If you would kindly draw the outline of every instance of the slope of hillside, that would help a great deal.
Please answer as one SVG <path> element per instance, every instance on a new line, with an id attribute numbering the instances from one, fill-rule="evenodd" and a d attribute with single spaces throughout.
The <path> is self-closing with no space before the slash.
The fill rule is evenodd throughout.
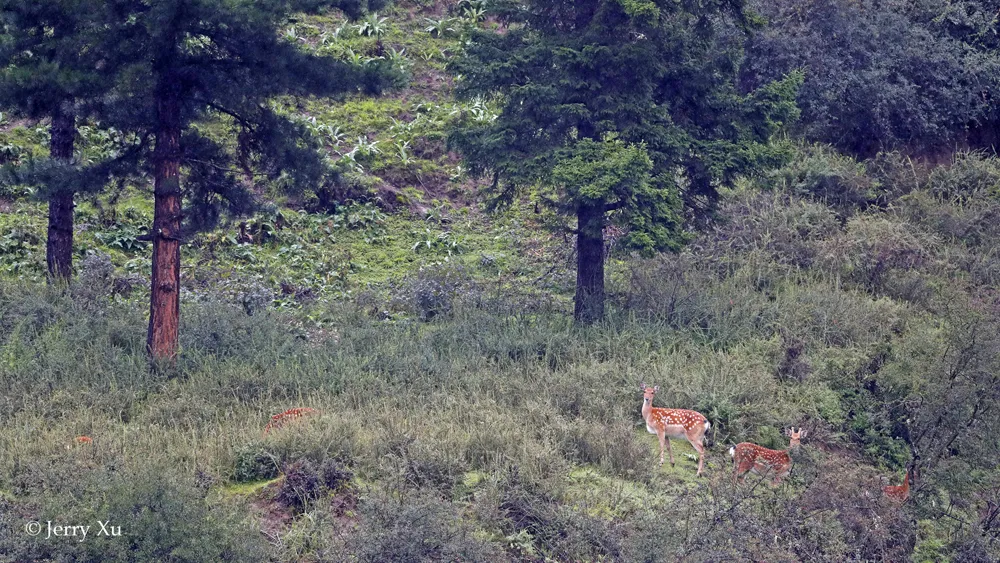
<path id="1" fill-rule="evenodd" d="M 0 443 L 0 560 L 367 561 L 990 561 L 1000 558 L 1000 410 L 1000 295 L 1000 160 L 961 153 L 948 166 L 929 167 L 894 153 L 861 163 L 818 146 L 799 146 L 789 165 L 724 193 L 718 219 L 679 253 L 642 259 L 610 244 L 610 318 L 590 328 L 571 324 L 572 243 L 541 228 L 546 219 L 528 205 L 497 216 L 480 211 L 474 189 L 442 142 L 452 114 L 490 110 L 451 102 L 443 58 L 459 47 L 462 22 L 431 2 L 413 2 L 355 24 L 324 17 L 304 18 L 284 32 L 313 48 L 350 56 L 406 56 L 412 72 L 411 86 L 378 100 L 281 100 L 324 136 L 332 159 L 342 159 L 352 203 L 335 203 L 342 194 L 265 192 L 270 209 L 194 238 L 184 246 L 181 356 L 172 371 L 150 372 L 145 353 L 149 249 L 141 236 L 152 218 L 148 189 L 142 186 L 86 199 L 77 207 L 77 281 L 67 292 L 43 283 L 45 207 L 10 192 L 0 198 Z M 673 441 L 676 465 L 657 466 L 659 446 L 641 418 L 640 381 L 661 387 L 653 406 L 697 409 L 711 421 L 705 477 L 695 477 L 697 458 L 687 441 Z M 787 480 L 776 487 L 757 474 L 735 484 L 728 449 L 741 441 L 784 450 L 786 427 L 807 429 Z M 3 132 L 10 159 L 45 146 L 45 129 L 18 123 Z M 26 534 L 31 522 L 96 526 L 86 539 Z M 907 466 L 917 476 L 904 503 L 885 496 L 882 487 L 901 484 Z M 123 537 L 97 536 L 97 521 L 120 527 Z M 102 146 L 101 131 L 85 130 L 85 151 Z"/>

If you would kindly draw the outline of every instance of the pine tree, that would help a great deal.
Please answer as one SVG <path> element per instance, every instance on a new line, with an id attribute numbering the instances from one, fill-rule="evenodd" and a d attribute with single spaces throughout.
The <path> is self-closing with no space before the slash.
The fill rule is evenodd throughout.
<path id="1" fill-rule="evenodd" d="M 612 221 L 627 227 L 626 245 L 648 252 L 677 247 L 682 241 L 687 216 L 710 214 L 720 187 L 780 156 L 767 141 L 784 122 L 795 118 L 794 93 L 800 77 L 793 76 L 748 94 L 739 93 L 735 84 L 740 61 L 740 42 L 752 24 L 740 0 L 501 0 L 494 7 L 505 29 L 503 33 L 474 32 L 463 54 L 451 68 L 459 77 L 456 93 L 463 99 L 483 98 L 501 109 L 495 120 L 470 118 L 451 136 L 451 143 L 463 152 L 473 174 L 490 176 L 494 205 L 508 205 L 527 191 L 576 226 L 567 226 L 576 237 L 577 261 L 576 320 L 586 324 L 604 317 L 604 228 Z"/>
<path id="2" fill-rule="evenodd" d="M 101 185 L 99 175 L 91 177 L 98 182 L 90 187 L 81 184 L 85 177 L 68 173 L 73 164 L 77 105 L 84 100 L 99 95 L 101 87 L 101 73 L 96 69 L 94 53 L 81 48 L 93 15 L 89 3 L 72 0 L 54 0 L 43 2 L 27 0 L 2 0 L 0 6 L 3 29 L 0 41 L 0 107 L 10 108 L 31 119 L 50 118 L 50 162 L 32 163 L 33 171 L 45 171 L 37 175 L 23 169 L 13 176 L 21 181 L 37 184 L 49 203 L 48 229 L 46 258 L 49 281 L 70 282 L 72 267 L 74 193 L 84 189 L 92 189 Z"/>
<path id="3" fill-rule="evenodd" d="M 327 57 L 313 56 L 281 38 L 278 30 L 296 10 L 338 8 L 355 17 L 369 6 L 359 1 L 334 2 L 274 0 L 157 0 L 109 0 L 100 19 L 109 26 L 102 42 L 94 47 L 108 56 L 107 65 L 116 71 L 115 95 L 101 105 L 102 120 L 148 141 L 147 163 L 154 180 L 154 218 L 150 236 L 153 245 L 150 317 L 146 346 L 153 360 L 174 360 L 178 350 L 181 243 L 193 232 L 212 224 L 222 211 L 245 212 L 253 201 L 245 181 L 237 173 L 237 161 L 250 161 L 271 178 L 284 174 L 299 185 L 319 182 L 327 171 L 316 142 L 310 139 L 304 128 L 279 115 L 268 103 L 277 95 L 330 96 L 362 91 L 376 93 L 397 79 L 389 66 L 356 67 Z M 239 146 L 214 140 L 191 125 L 209 118 L 228 120 Z"/>

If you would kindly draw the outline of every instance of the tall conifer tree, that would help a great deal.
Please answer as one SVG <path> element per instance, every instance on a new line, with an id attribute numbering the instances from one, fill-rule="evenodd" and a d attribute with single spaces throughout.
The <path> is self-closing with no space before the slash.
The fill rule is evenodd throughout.
<path id="1" fill-rule="evenodd" d="M 494 7 L 506 30 L 502 33 L 477 31 L 452 69 L 459 75 L 457 93 L 467 99 L 482 97 L 500 107 L 499 118 L 486 123 L 469 120 L 451 136 L 452 144 L 463 151 L 473 173 L 491 176 L 495 204 L 506 204 L 528 190 L 569 220 L 577 242 L 576 321 L 589 323 L 604 317 L 604 231 L 610 220 L 628 227 L 627 244 L 648 251 L 677 247 L 690 214 L 712 212 L 718 188 L 776 158 L 767 141 L 783 122 L 795 118 L 794 93 L 800 77 L 794 76 L 746 95 L 735 87 L 744 32 L 752 25 L 741 0 L 497 0 Z"/>
<path id="2" fill-rule="evenodd" d="M 0 37 L 0 107 L 9 108 L 31 119 L 50 118 L 50 163 L 32 166 L 46 171 L 34 177 L 49 204 L 46 258 L 49 279 L 68 282 L 72 274 L 72 256 L 74 221 L 74 193 L 89 186 L 79 184 L 84 178 L 68 173 L 73 162 L 77 104 L 100 94 L 103 80 L 97 66 L 98 54 L 86 48 L 87 37 L 93 30 L 95 4 L 82 0 L 1 0 L 0 15 L 3 28 Z"/>
<path id="3" fill-rule="evenodd" d="M 246 211 L 252 198 L 247 185 L 238 176 L 233 143 L 219 143 L 190 126 L 199 119 L 225 117 L 232 125 L 233 139 L 240 139 L 240 151 L 272 177 L 282 173 L 301 185 L 319 181 L 326 172 L 317 144 L 310 140 L 304 128 L 277 114 L 268 103 L 277 95 L 330 96 L 359 91 L 378 92 L 396 78 L 388 66 L 357 67 L 331 58 L 311 55 L 280 37 L 279 29 L 295 11 L 336 7 L 355 17 L 369 7 L 364 1 L 323 2 L 316 0 L 156 0 L 110 0 L 104 3 L 103 22 L 114 22 L 99 49 L 110 56 L 107 64 L 114 68 L 117 76 L 115 95 L 102 106 L 103 119 L 121 129 L 152 140 L 147 162 L 154 184 L 154 218 L 150 236 L 153 245 L 150 316 L 146 345 L 153 360 L 173 360 L 178 350 L 180 274 L 180 247 L 188 233 L 212 223 L 224 208 L 234 212 Z"/>

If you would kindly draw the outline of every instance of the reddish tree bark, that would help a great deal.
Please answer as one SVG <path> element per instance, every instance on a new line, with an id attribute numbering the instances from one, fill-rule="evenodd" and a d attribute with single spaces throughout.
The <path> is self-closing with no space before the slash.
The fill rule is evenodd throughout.
<path id="1" fill-rule="evenodd" d="M 72 191 L 60 191 L 50 196 L 49 201 L 48 232 L 47 236 L 46 257 L 49 282 L 69 283 L 72 275 L 72 257 L 74 218 L 74 195 Z M 75 115 L 57 110 L 53 112 L 50 130 L 50 155 L 54 158 L 66 163 L 70 162 L 73 157 L 75 130 Z"/>
<path id="2" fill-rule="evenodd" d="M 180 268 L 180 243 L 182 212 L 182 199 L 180 185 L 180 161 L 181 157 L 180 140 L 180 101 L 177 92 L 168 84 L 158 92 L 157 107 L 158 127 L 154 152 L 155 169 L 154 190 L 154 218 L 151 236 L 153 244 L 152 263 L 150 317 L 147 339 L 147 349 L 152 360 L 173 362 L 178 352 Z"/>

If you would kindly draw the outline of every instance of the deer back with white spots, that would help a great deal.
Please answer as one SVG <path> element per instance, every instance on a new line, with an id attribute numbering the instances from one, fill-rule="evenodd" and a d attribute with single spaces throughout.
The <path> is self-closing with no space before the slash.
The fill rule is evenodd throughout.
<path id="1" fill-rule="evenodd" d="M 763 475 L 768 472 L 774 472 L 773 484 L 778 484 L 780 480 L 790 473 L 792 462 L 789 452 L 800 445 L 800 440 L 805 437 L 807 432 L 800 428 L 798 432 L 790 428 L 785 433 L 790 439 L 789 449 L 783 450 L 773 450 L 750 443 L 740 443 L 729 450 L 729 454 L 733 457 L 735 470 L 734 479 L 742 481 L 746 473 L 751 472 Z"/>
<path id="2" fill-rule="evenodd" d="M 652 400 L 658 390 L 658 386 L 648 387 L 643 383 L 640 390 L 644 393 L 642 409 L 642 414 L 649 432 L 658 436 L 660 444 L 660 466 L 664 463 L 664 448 L 668 452 L 671 465 L 675 464 L 669 438 L 686 439 L 699 454 L 697 475 L 701 475 L 704 467 L 704 456 L 705 452 L 704 437 L 711 425 L 704 415 L 692 410 L 657 408 L 652 407 Z"/>

